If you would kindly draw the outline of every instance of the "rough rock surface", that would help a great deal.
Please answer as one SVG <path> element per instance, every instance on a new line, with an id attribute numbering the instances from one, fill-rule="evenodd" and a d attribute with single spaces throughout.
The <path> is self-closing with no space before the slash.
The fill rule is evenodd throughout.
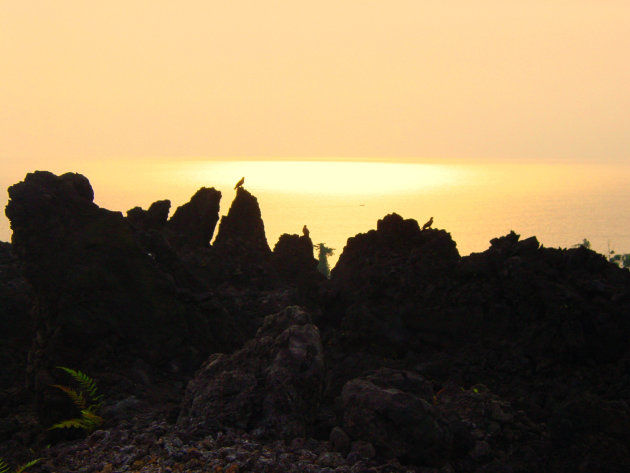
<path id="1" fill-rule="evenodd" d="M 298 235 L 282 234 L 274 248 L 272 262 L 279 277 L 286 285 L 295 286 L 303 297 L 310 301 L 317 296 L 318 288 L 325 278 L 317 269 L 318 263 L 313 254 L 313 243 L 309 236 L 304 235 L 298 236 Z"/>
<path id="2" fill-rule="evenodd" d="M 320 397 L 324 371 L 323 351 L 318 330 L 311 322 L 310 316 L 299 307 L 293 306 L 267 317 L 255 337 L 240 350 L 231 355 L 215 354 L 208 359 L 190 382 L 185 394 L 178 423 L 183 426 L 198 428 L 200 432 L 214 432 L 228 428 L 251 431 L 261 436 L 287 439 L 306 436 L 315 417 Z"/>
<path id="3" fill-rule="evenodd" d="M 221 338 L 231 323 L 222 309 L 211 301 L 188 305 L 179 295 L 172 278 L 158 269 L 152 257 L 137 244 L 132 230 L 121 214 L 100 208 L 93 203 L 93 191 L 87 179 L 79 174 L 56 175 L 46 172 L 36 172 L 27 175 L 24 181 L 11 187 L 6 213 L 12 223 L 14 252 L 19 256 L 24 275 L 35 290 L 35 325 L 36 333 L 29 357 L 28 378 L 38 391 L 46 390 L 56 377 L 50 368 L 60 365 L 73 367 L 92 373 L 104 369 L 128 369 L 129 360 L 141 359 L 150 364 L 164 368 L 190 370 L 212 351 L 230 347 Z"/>
<path id="4" fill-rule="evenodd" d="M 398 458 L 410 463 L 440 466 L 446 463 L 451 449 L 452 435 L 445 424 L 439 420 L 431 404 L 433 392 L 431 384 L 416 373 L 405 371 L 380 370 L 374 374 L 349 381 L 344 386 L 341 397 L 344 409 L 343 428 L 352 438 L 369 442 L 376 448 L 377 453 L 387 458 Z"/>
<path id="5" fill-rule="evenodd" d="M 26 368 L 27 355 L 34 333 L 34 325 L 31 312 L 33 301 L 33 292 L 20 271 L 17 258 L 13 254 L 9 243 L 0 242 L 0 397 L 3 390 L 23 381 Z"/>
<path id="6" fill-rule="evenodd" d="M 311 261 L 301 237 L 284 237 L 272 256 L 267 245 L 257 200 L 241 188 L 216 245 L 185 249 L 170 244 L 163 203 L 150 225 L 144 210 L 126 218 L 93 205 L 91 187 L 83 176 L 36 173 L 11 188 L 8 212 L 15 233 L 11 254 L 0 248 L 0 296 L 20 312 L 30 303 L 23 290 L 26 279 L 33 288 L 35 324 L 27 378 L 44 386 L 54 381 L 55 370 L 44 370 L 62 363 L 86 371 L 96 379 L 104 395 L 103 426 L 91 434 L 79 431 L 61 443 L 32 412 L 40 402 L 61 414 L 49 391 L 32 392 L 19 385 L 0 390 L 0 455 L 16 466 L 29 459 L 29 449 L 45 459 L 31 471 L 132 472 L 182 471 L 441 472 L 630 472 L 630 347 L 630 274 L 583 247 L 567 250 L 543 248 L 534 237 L 522 240 L 515 232 L 492 240 L 489 250 L 461 258 L 449 234 L 391 214 L 379 222 L 376 230 L 350 238 L 331 279 L 316 283 L 319 296 L 310 298 L 309 314 L 295 306 L 295 284 L 287 270 L 296 260 Z M 192 381 L 186 368 L 207 359 Z M 8 326 L 23 319 L 7 312 L 0 322 Z M 31 329 L 27 325 L 14 328 L 28 338 Z"/>
<path id="7" fill-rule="evenodd" d="M 170 240 L 174 247 L 181 250 L 188 250 L 208 247 L 213 236 L 215 227 L 219 217 L 219 209 L 221 196 L 221 192 L 213 188 L 208 188 L 202 187 L 193 196 L 189 202 L 177 208 L 173 215 L 167 223 L 167 227 L 171 235 Z"/>
<path id="8" fill-rule="evenodd" d="M 208 277 L 218 284 L 225 283 L 240 286 L 247 285 L 263 287 L 271 287 L 277 279 L 271 263 L 271 251 L 267 242 L 264 225 L 257 199 L 244 188 L 239 187 L 227 215 L 221 218 L 217 236 L 212 246 L 212 251 L 208 253 L 208 260 L 204 262 L 208 269 Z"/>
<path id="9" fill-rule="evenodd" d="M 135 207 L 127 211 L 127 220 L 135 227 L 146 231 L 153 229 L 157 230 L 161 229 L 166 225 L 170 209 L 171 204 L 170 200 L 163 200 L 152 203 L 148 210 L 144 210 L 140 207 Z"/>
<path id="10" fill-rule="evenodd" d="M 441 312 L 426 306 L 422 300 L 447 280 L 456 268 L 460 260 L 455 243 L 446 231 L 431 229 L 421 230 L 415 220 L 405 219 L 396 214 L 390 214 L 377 222 L 377 229 L 350 238 L 331 274 L 332 304 L 327 307 L 329 320 L 342 328 L 345 342 L 355 349 L 362 346 L 374 353 L 387 354 L 409 350 L 420 350 L 438 333 L 447 329 L 432 321 L 444 321 Z M 430 330 L 423 333 L 419 330 L 424 324 L 430 324 Z"/>

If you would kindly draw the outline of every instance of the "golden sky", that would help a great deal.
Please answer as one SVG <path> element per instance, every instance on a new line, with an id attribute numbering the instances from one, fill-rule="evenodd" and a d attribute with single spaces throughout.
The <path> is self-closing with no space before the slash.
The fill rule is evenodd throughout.
<path id="1" fill-rule="evenodd" d="M 630 0 L 325 0 L 311 1 L 125 0 L 0 0 L 0 165 L 38 163 L 60 159 L 207 158 L 360 157 L 410 159 L 509 160 L 526 159 L 628 162 L 630 157 Z"/>

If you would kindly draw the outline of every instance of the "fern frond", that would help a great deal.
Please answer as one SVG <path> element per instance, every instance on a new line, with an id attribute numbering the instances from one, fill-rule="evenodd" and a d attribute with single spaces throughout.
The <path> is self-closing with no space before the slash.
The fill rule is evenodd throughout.
<path id="1" fill-rule="evenodd" d="M 42 458 L 38 458 L 30 461 L 20 466 L 16 469 L 14 473 L 21 473 L 28 468 L 29 468 L 37 463 L 42 460 Z M 11 473 L 9 465 L 1 458 L 0 459 L 0 473 Z"/>
<path id="2" fill-rule="evenodd" d="M 91 431 L 104 422 L 103 418 L 96 413 L 102 406 L 101 395 L 97 395 L 97 387 L 95 381 L 90 377 L 80 371 L 61 366 L 56 367 L 64 371 L 72 377 L 77 384 L 79 384 L 80 389 L 76 390 L 66 386 L 58 385 L 51 385 L 66 393 L 81 412 L 81 417 L 65 420 L 56 424 L 49 428 L 49 430 L 60 428 L 60 429 L 71 428 L 79 428 Z M 88 406 L 88 400 L 91 401 Z M 1 470 L 0 473 L 5 473 Z"/>
<path id="3" fill-rule="evenodd" d="M 80 428 L 89 430 L 89 426 L 86 423 L 84 419 L 80 418 L 74 418 L 72 419 L 68 419 L 53 425 L 47 430 L 70 428 Z"/>
<path id="4" fill-rule="evenodd" d="M 60 385 L 51 385 L 51 386 L 59 389 L 67 394 L 78 409 L 86 409 L 86 402 L 84 394 L 66 386 Z"/>
<path id="5" fill-rule="evenodd" d="M 36 464 L 42 460 L 42 458 L 36 458 L 38 459 L 34 459 L 22 465 L 15 470 L 15 473 L 21 473 L 28 468 Z"/>
<path id="6" fill-rule="evenodd" d="M 103 423 L 104 419 L 100 416 L 96 414 L 88 409 L 81 411 L 82 415 L 82 419 L 93 427 L 95 427 Z"/>
<path id="7" fill-rule="evenodd" d="M 90 399 L 97 401 L 101 396 L 97 394 L 97 387 L 95 381 L 90 377 L 86 374 L 78 370 L 74 370 L 68 367 L 58 366 L 58 368 L 64 371 L 70 375 L 76 382 L 80 384 L 83 390 L 89 395 Z"/>

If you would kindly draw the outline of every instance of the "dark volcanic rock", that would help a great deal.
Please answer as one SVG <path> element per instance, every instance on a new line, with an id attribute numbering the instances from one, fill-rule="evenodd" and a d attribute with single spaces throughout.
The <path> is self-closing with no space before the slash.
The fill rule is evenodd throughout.
<path id="1" fill-rule="evenodd" d="M 222 217 L 216 240 L 213 245 L 218 251 L 223 251 L 235 257 L 257 256 L 261 258 L 266 258 L 271 254 L 266 238 L 264 226 L 259 206 L 256 198 L 243 188 L 239 187 L 235 198 L 227 215 Z"/>
<path id="2" fill-rule="evenodd" d="M 92 202 L 93 193 L 87 178 L 77 174 L 56 175 L 41 171 L 27 175 L 24 181 L 9 188 L 10 201 L 6 209 L 13 231 L 13 245 L 25 275 L 35 290 L 36 306 L 36 337 L 29 356 L 29 378 L 38 390 L 45 389 L 54 378 L 50 368 L 59 365 L 69 366 L 93 374 L 102 369 L 125 371 L 131 369 L 131 360 L 139 358 L 153 366 L 189 370 L 211 351 L 230 349 L 227 331 L 231 323 L 221 308 L 209 301 L 197 304 L 187 304 L 179 296 L 172 277 L 160 271 L 152 257 L 138 245 L 130 226 L 121 214 L 100 208 Z"/>
<path id="3" fill-rule="evenodd" d="M 317 271 L 317 261 L 313 255 L 313 245 L 309 236 L 284 234 L 280 237 L 273 250 L 274 263 L 280 276 L 285 280 L 291 282 L 307 278 L 312 278 Z"/>
<path id="4" fill-rule="evenodd" d="M 174 214 L 167 223 L 167 228 L 172 234 L 171 241 L 174 248 L 187 250 L 208 247 L 212 238 L 217 221 L 219 217 L 219 208 L 221 196 L 221 192 L 213 188 L 208 188 L 202 187 L 193 196 L 189 202 L 177 208 Z"/>
<path id="5" fill-rule="evenodd" d="M 542 248 L 534 237 L 522 240 L 515 232 L 492 240 L 489 250 L 460 259 L 449 249 L 448 238 L 434 230 L 417 231 L 416 225 L 392 216 L 375 231 L 350 239 L 334 272 L 320 326 L 331 363 L 327 375 L 327 399 L 339 391 L 339 383 L 385 365 L 418 369 L 436 384 L 453 385 L 459 390 L 481 382 L 501 397 L 512 400 L 532 422 L 548 422 L 551 432 L 521 432 L 522 426 L 510 424 L 516 412 L 502 413 L 499 401 L 489 403 L 487 412 L 491 418 L 484 436 L 458 467 L 467 472 L 466 461 L 478 464 L 494 462 L 498 471 L 505 471 L 511 464 L 531 467 L 541 455 L 550 466 L 549 471 L 574 471 L 590 465 L 597 471 L 623 471 L 630 459 L 621 439 L 630 437 L 626 404 L 630 391 L 630 352 L 627 342 L 630 329 L 630 273 L 606 261 L 604 257 L 584 248 L 566 250 Z M 512 462 L 506 461 L 503 452 L 512 450 L 520 452 Z M 356 357 L 360 352 L 372 353 L 376 358 Z M 467 438 L 465 428 L 454 435 Z M 551 453 L 550 434 L 556 449 Z"/>
<path id="6" fill-rule="evenodd" d="M 146 231 L 153 229 L 157 230 L 161 229 L 166 225 L 171 204 L 170 200 L 161 200 L 153 203 L 146 211 L 139 207 L 135 207 L 127 211 L 127 220 L 135 227 Z"/>
<path id="7" fill-rule="evenodd" d="M 268 316 L 254 338 L 233 355 L 215 354 L 208 359 L 190 382 L 187 388 L 179 417 L 178 424 L 199 433 L 214 432 L 230 428 L 250 431 L 260 436 L 291 439 L 308 435 L 315 417 L 320 397 L 324 371 L 323 351 L 318 330 L 311 322 L 310 316 L 299 307 L 293 306 Z"/>
<path id="8" fill-rule="evenodd" d="M 296 235 L 282 234 L 279 239 L 273 250 L 273 264 L 281 280 L 290 285 L 296 286 L 302 295 L 310 299 L 316 296 L 317 292 L 318 284 L 323 282 L 325 278 L 317 269 L 318 262 L 313 255 L 313 245 L 309 236 L 304 235 L 300 236 Z"/>
<path id="9" fill-rule="evenodd" d="M 222 217 L 217 236 L 212 246 L 213 261 L 209 264 L 215 266 L 218 272 L 216 279 L 221 282 L 227 281 L 233 284 L 254 286 L 259 285 L 267 286 L 273 283 L 276 279 L 271 262 L 271 252 L 266 239 L 264 225 L 257 199 L 244 188 L 239 187 L 235 198 L 229 210 L 228 214 Z"/>
<path id="10" fill-rule="evenodd" d="M 436 333 L 446 331 L 443 316 L 421 301 L 447 281 L 458 265 L 460 258 L 455 244 L 447 232 L 433 229 L 421 230 L 415 220 L 405 220 L 397 214 L 391 214 L 378 221 L 376 229 L 349 239 L 331 276 L 332 305 L 328 307 L 330 317 L 339 324 L 345 336 L 346 342 L 356 347 L 360 345 L 378 353 L 404 353 L 409 349 L 419 350 L 421 346 L 433 341 Z M 418 336 L 423 328 L 424 337 Z"/>
<path id="11" fill-rule="evenodd" d="M 411 463 L 439 466 L 445 463 L 451 450 L 452 435 L 444 423 L 439 422 L 438 417 L 427 400 L 432 398 L 432 389 L 430 384 L 415 373 L 402 371 L 384 370 L 363 378 L 356 378 L 346 383 L 341 394 L 344 408 L 344 429 L 352 438 L 369 442 L 376 448 L 377 452 L 387 458 L 399 458 Z"/>
<path id="12" fill-rule="evenodd" d="M 33 292 L 20 271 L 17 259 L 12 253 L 10 244 L 0 241 L 0 390 L 23 384 L 26 367 L 27 355 L 34 333 L 34 323 L 31 312 L 33 304 Z M 2 398 L 0 394 L 0 407 L 2 404 Z"/>

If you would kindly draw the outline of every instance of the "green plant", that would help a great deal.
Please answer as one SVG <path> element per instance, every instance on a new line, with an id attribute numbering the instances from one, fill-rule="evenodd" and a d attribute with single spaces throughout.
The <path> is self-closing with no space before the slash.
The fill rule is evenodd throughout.
<path id="1" fill-rule="evenodd" d="M 28 468 L 34 465 L 43 459 L 37 458 L 26 463 L 22 465 L 15 469 L 13 473 L 21 473 Z M 0 473 L 11 473 L 10 466 L 0 457 Z"/>
<path id="2" fill-rule="evenodd" d="M 330 268 L 327 257 L 333 254 L 334 249 L 326 247 L 324 243 L 320 243 L 313 246 L 318 249 L 318 261 L 317 270 L 321 273 L 328 278 L 330 278 Z"/>
<path id="3" fill-rule="evenodd" d="M 49 430 L 60 428 L 81 428 L 90 432 L 103 423 L 104 420 L 98 413 L 102 406 L 102 395 L 97 393 L 97 387 L 95 381 L 87 375 L 79 371 L 60 366 L 57 368 L 62 370 L 69 374 L 77 384 L 80 389 L 75 389 L 67 386 L 59 385 L 53 385 L 51 386 L 61 390 L 71 399 L 73 403 L 80 411 L 82 417 L 65 420 L 56 424 L 49 428 Z"/>

